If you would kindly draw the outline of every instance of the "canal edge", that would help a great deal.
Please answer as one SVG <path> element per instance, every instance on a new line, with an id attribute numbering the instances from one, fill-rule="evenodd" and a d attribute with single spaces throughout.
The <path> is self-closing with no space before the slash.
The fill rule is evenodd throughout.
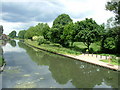
<path id="1" fill-rule="evenodd" d="M 3 72 L 6 64 L 5 61 L 1 67 L 0 65 L 0 73 Z"/>
<path id="2" fill-rule="evenodd" d="M 120 69 L 118 67 L 118 69 L 111 67 L 106 66 L 104 65 L 100 65 L 96 63 L 94 63 L 80 59 L 67 55 L 62 54 L 54 52 L 44 49 L 43 49 L 39 47 L 34 46 L 25 42 L 22 42 L 25 44 L 30 47 L 38 49 L 44 51 L 52 53 L 58 55 L 62 56 L 76 60 L 80 61 L 94 65 L 98 66 L 109 69 L 116 71 L 119 71 L 120 73 Z"/>

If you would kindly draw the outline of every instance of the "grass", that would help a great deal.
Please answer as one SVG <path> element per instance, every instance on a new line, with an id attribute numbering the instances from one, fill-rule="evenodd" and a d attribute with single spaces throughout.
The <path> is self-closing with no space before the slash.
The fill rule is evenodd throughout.
<path id="1" fill-rule="evenodd" d="M 44 44 L 38 45 L 38 42 L 37 41 L 25 40 L 25 42 L 29 44 L 43 49 L 54 52 L 67 55 L 80 55 L 83 51 L 85 53 L 86 52 L 86 48 L 88 48 L 81 42 L 75 42 L 73 47 L 66 48 L 61 46 L 61 45 L 53 43 L 48 44 Z M 118 59 L 117 61 L 116 56 L 119 56 L 114 54 L 108 54 L 102 53 L 98 55 L 107 56 L 112 56 L 113 57 L 111 61 L 111 64 L 116 65 L 120 65 L 120 63 L 118 63 Z M 100 46 L 99 42 L 95 43 L 92 43 L 90 47 L 91 49 L 92 47 L 93 52 L 97 52 L 100 51 Z M 108 60 L 100 60 L 107 63 L 108 63 Z"/>
<path id="2" fill-rule="evenodd" d="M 0 66 L 4 65 L 3 64 L 3 59 L 0 55 Z"/>
<path id="3" fill-rule="evenodd" d="M 119 65 L 120 67 L 120 63 L 115 62 L 111 61 L 110 64 L 115 65 Z M 100 60 L 106 63 L 109 63 L 109 61 L 107 60 Z"/>
<path id="4" fill-rule="evenodd" d="M 81 53 L 81 52 L 74 49 L 62 47 L 61 45 L 53 43 L 49 44 L 44 44 L 38 45 L 38 42 L 37 41 L 25 40 L 25 42 L 29 44 L 43 49 L 54 52 L 67 55 L 69 54 L 70 55 L 80 55 Z"/>
<path id="5" fill-rule="evenodd" d="M 86 52 L 87 46 L 85 46 L 83 42 L 75 42 L 74 45 L 74 47 L 76 47 L 84 53 Z M 90 46 L 90 51 L 92 52 L 96 52 L 100 51 L 100 43 L 98 42 L 94 43 L 93 42 Z"/>

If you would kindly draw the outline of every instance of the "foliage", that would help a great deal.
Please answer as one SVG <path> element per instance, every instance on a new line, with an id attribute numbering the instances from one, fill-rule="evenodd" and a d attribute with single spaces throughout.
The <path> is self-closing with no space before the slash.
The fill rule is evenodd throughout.
<path id="1" fill-rule="evenodd" d="M 50 28 L 47 23 L 45 24 L 43 24 L 41 31 L 41 33 L 42 31 L 41 36 L 42 34 L 45 39 L 50 39 L 48 37 L 48 33 L 50 29 Z M 41 28 L 41 27 L 40 26 L 40 28 Z"/>
<path id="2" fill-rule="evenodd" d="M 59 15 L 53 22 L 53 25 L 49 32 L 48 31 L 49 39 L 51 42 L 62 44 L 60 45 L 64 46 L 68 46 L 69 44 L 67 39 L 67 42 L 63 36 L 64 29 L 65 25 L 67 25 L 72 22 L 72 19 L 68 16 L 70 15 L 64 14 Z"/>
<path id="3" fill-rule="evenodd" d="M 119 49 L 120 50 L 120 26 L 116 26 L 117 27 L 109 28 L 108 32 L 106 33 L 107 34 L 107 36 L 105 40 L 106 42 L 104 44 L 106 49 L 107 48 L 107 49 L 113 49 L 113 52 L 120 53 Z M 109 39 L 108 38 L 109 38 Z M 107 39 L 107 40 L 106 40 Z M 110 39 L 111 39 L 111 40 Z M 106 44 L 106 45 L 105 44 Z"/>
<path id="4" fill-rule="evenodd" d="M 50 28 L 49 27 L 47 24 L 39 23 L 37 23 L 39 24 L 33 27 L 30 27 L 27 31 L 26 29 L 25 38 L 28 39 L 32 39 L 33 36 L 45 36 L 43 37 L 47 39 L 47 37 L 48 39 L 47 34 Z"/>
<path id="5" fill-rule="evenodd" d="M 33 36 L 37 36 L 38 35 L 36 31 L 38 31 L 34 28 L 36 27 L 31 27 L 26 31 L 25 36 L 25 38 L 28 39 L 32 39 Z"/>
<path id="6" fill-rule="evenodd" d="M 16 31 L 15 30 L 13 31 L 10 33 L 9 34 L 10 39 L 11 38 L 15 38 L 16 36 Z"/>
<path id="7" fill-rule="evenodd" d="M 115 17 L 117 23 L 120 23 L 120 1 L 109 1 L 111 2 L 107 2 L 106 6 L 106 10 L 108 10 L 114 12 L 116 16 Z"/>
<path id="8" fill-rule="evenodd" d="M 75 37 L 76 33 L 74 27 L 74 23 L 70 23 L 64 27 L 63 35 L 61 36 L 63 40 L 64 39 L 66 42 L 70 43 L 71 41 L 71 47 L 75 41 Z"/>
<path id="9" fill-rule="evenodd" d="M 91 19 L 87 19 L 86 17 L 86 20 L 81 21 L 80 24 L 81 25 L 79 29 L 79 32 L 76 36 L 77 41 L 82 41 L 87 47 L 89 51 L 89 47 L 91 44 L 92 43 L 99 40 L 100 38 L 100 31 L 101 33 L 100 29 L 101 29 L 99 25 L 93 20 Z"/>
<path id="10" fill-rule="evenodd" d="M 38 40 L 36 41 L 38 41 L 38 45 L 45 44 L 49 44 L 50 42 L 45 39 L 44 38 L 43 36 L 39 36 Z"/>
<path id="11" fill-rule="evenodd" d="M 3 33 L 3 27 L 4 26 L 0 25 L 0 35 L 4 34 Z"/>
<path id="12" fill-rule="evenodd" d="M 72 23 L 72 19 L 68 16 L 70 15 L 64 14 L 62 14 L 58 16 L 53 22 L 53 27 L 58 27 L 55 25 L 63 25 L 64 26 L 70 23 L 71 21 Z"/>
<path id="13" fill-rule="evenodd" d="M 18 38 L 22 39 L 26 38 L 25 37 L 26 30 L 21 30 L 20 32 L 19 30 L 18 37 Z"/>
<path id="14" fill-rule="evenodd" d="M 39 42 L 37 42 L 29 40 L 25 40 L 25 42 L 31 45 L 44 49 L 49 51 L 63 54 L 68 54 L 66 55 L 71 54 L 76 55 L 80 55 L 82 53 L 80 51 L 72 50 L 68 48 L 60 47 L 56 46 L 56 43 L 50 44 L 43 44 L 39 45 L 38 46 Z"/>
<path id="15" fill-rule="evenodd" d="M 33 36 L 32 39 L 33 41 L 37 41 L 39 38 L 39 36 Z"/>
<path id="16" fill-rule="evenodd" d="M 104 46 L 106 49 L 115 49 L 115 44 L 114 40 L 115 42 L 114 38 L 110 37 L 109 37 L 105 39 Z"/>

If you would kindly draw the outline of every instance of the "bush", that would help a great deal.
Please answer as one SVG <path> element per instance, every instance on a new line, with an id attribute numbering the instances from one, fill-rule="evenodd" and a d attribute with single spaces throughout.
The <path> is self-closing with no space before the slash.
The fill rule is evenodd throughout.
<path id="1" fill-rule="evenodd" d="M 38 41 L 38 45 L 45 44 L 50 44 L 50 41 L 47 41 L 46 38 L 45 40 L 43 36 L 39 36 L 38 40 L 36 41 Z"/>
<path id="2" fill-rule="evenodd" d="M 116 57 L 114 56 L 112 56 L 111 61 L 116 63 L 120 63 L 120 59 L 116 59 Z"/>
<path id="3" fill-rule="evenodd" d="M 108 37 L 105 41 L 104 46 L 105 48 L 110 49 L 114 49 L 115 47 L 115 42 L 114 38 L 110 37 Z"/>
<path id="4" fill-rule="evenodd" d="M 32 39 L 34 41 L 36 41 L 40 38 L 37 36 L 33 36 Z"/>

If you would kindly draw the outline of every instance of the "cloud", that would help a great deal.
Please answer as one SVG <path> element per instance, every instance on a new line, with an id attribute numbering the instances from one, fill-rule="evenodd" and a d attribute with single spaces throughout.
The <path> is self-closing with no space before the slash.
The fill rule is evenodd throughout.
<path id="1" fill-rule="evenodd" d="M 108 0 L 2 0 L 2 4 L 0 4 L 0 9 L 2 5 L 2 14 L 0 14 L 0 18 L 2 16 L 0 19 L 1 22 L 2 20 L 2 23 L 0 23 L 1 24 L 4 26 L 4 30 L 7 34 L 13 30 L 17 30 L 17 31 L 29 28 L 30 26 L 35 25 L 40 22 L 47 23 L 51 26 L 54 19 L 59 15 L 63 13 L 69 14 L 71 18 L 72 18 L 74 22 L 78 21 L 83 20 L 86 18 L 92 18 L 99 24 L 105 23 L 109 18 L 114 16 L 114 14 L 110 12 L 105 10 L 105 5 Z"/>
<path id="2" fill-rule="evenodd" d="M 55 2 L 42 1 L 40 2 L 19 2 L 21 3 L 15 2 L 3 2 L 2 5 L 2 11 L 3 15 L 2 19 L 9 22 L 23 22 L 36 21 L 49 22 L 53 20 L 57 16 L 60 14 L 61 14 L 62 11 L 60 10 L 64 9 L 60 7 L 62 7 L 62 5 L 58 3 L 58 4 Z"/>

